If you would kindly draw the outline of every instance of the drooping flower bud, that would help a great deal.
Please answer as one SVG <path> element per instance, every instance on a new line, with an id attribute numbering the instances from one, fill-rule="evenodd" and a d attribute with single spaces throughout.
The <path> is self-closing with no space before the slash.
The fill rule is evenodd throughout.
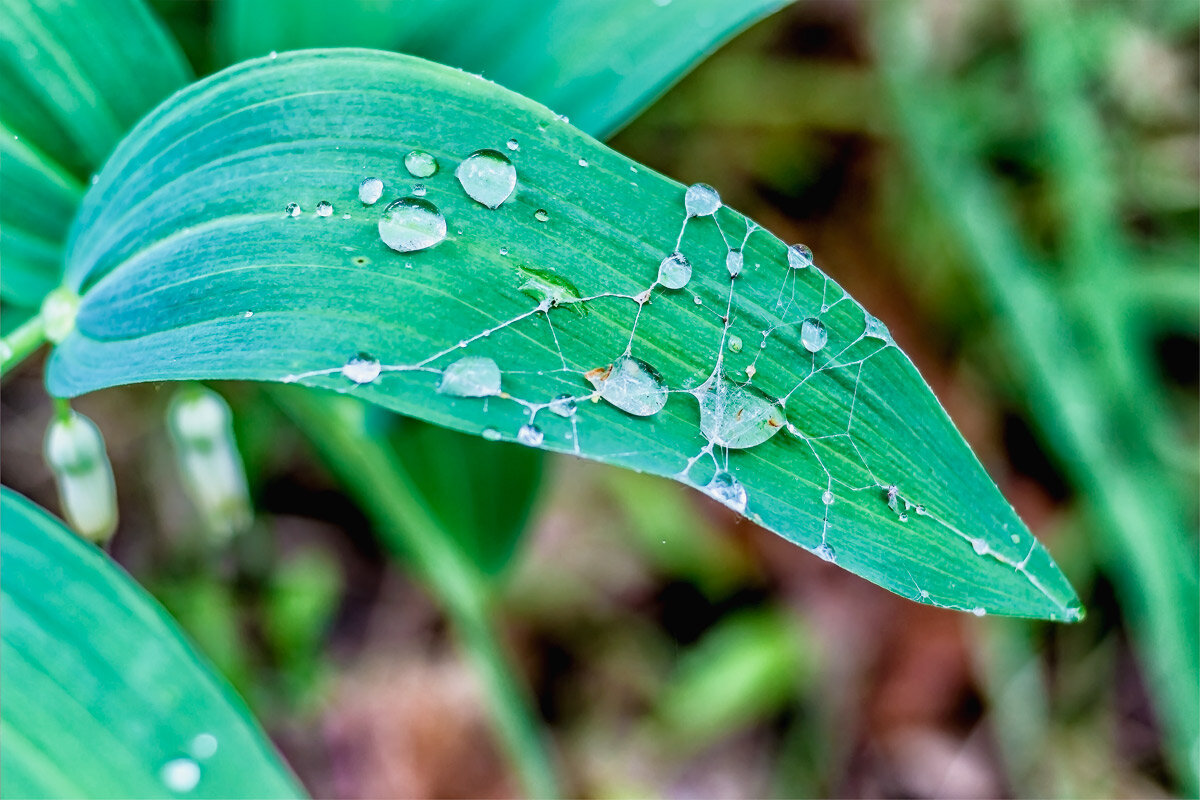
<path id="1" fill-rule="evenodd" d="M 206 527 L 219 544 L 250 526 L 252 515 L 245 470 L 233 433 L 231 411 L 225 400 L 218 394 L 204 387 L 190 386 L 177 391 L 168 406 L 168 424 L 179 470 L 188 493 L 198 509 Z"/>
<path id="2" fill-rule="evenodd" d="M 102 436 L 96 425 L 87 417 L 72 411 L 66 416 L 57 416 L 49 425 L 44 442 L 44 457 L 55 477 L 62 510 L 71 526 L 82 536 L 98 544 L 103 544 L 112 536 L 117 524 L 117 502 L 113 473 Z"/>

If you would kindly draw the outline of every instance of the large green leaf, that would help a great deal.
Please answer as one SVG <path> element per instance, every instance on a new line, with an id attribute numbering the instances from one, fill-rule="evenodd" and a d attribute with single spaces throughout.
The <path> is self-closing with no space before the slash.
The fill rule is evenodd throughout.
<path id="1" fill-rule="evenodd" d="M 474 76 L 408 57 L 370 51 L 335 50 L 284 54 L 234 67 L 171 98 L 130 134 L 86 197 L 68 251 L 68 284 L 85 293 L 75 332 L 54 352 L 47 377 L 52 392 L 67 396 L 128 382 L 200 377 L 293 382 L 338 389 L 447 427 L 510 440 L 531 420 L 540 428 L 544 448 L 679 478 L 738 508 L 763 525 L 865 577 L 916 600 L 975 611 L 1075 619 L 1080 613 L 1072 588 L 1008 506 L 888 331 L 814 265 L 791 268 L 784 244 L 724 206 L 713 216 L 686 216 L 683 187 L 607 149 L 541 106 Z M 422 183 L 448 222 L 448 238 L 431 249 L 399 255 L 381 244 L 378 229 L 382 203 L 417 190 L 402 161 L 414 147 L 436 154 L 442 169 Z M 494 211 L 466 196 L 455 175 L 455 166 L 479 148 L 498 148 L 514 161 L 519 178 L 513 197 Z M 449 364 L 460 356 L 492 357 L 503 371 L 503 397 L 459 398 L 437 390 Z M 618 398 L 623 354 L 630 352 L 659 372 L 670 394 Z M 660 261 L 678 247 L 687 255 L 694 274 L 682 290 L 654 286 Z M 340 371 L 360 351 L 379 357 L 385 368 L 378 380 L 357 386 Z M 363 208 L 356 187 L 368 175 L 383 178 L 387 192 L 379 207 Z M 814 354 L 801 341 L 802 322 L 819 318 L 828 339 Z M 579 399 L 577 415 L 559 418 L 544 405 L 561 393 Z M 599 394 L 625 407 L 666 405 L 649 417 L 627 414 Z M 731 280 L 727 267 L 731 247 L 744 258 L 740 277 Z M 313 214 L 321 200 L 334 204 L 330 217 Z"/>
<path id="2" fill-rule="evenodd" d="M 231 689 L 204 665 L 163 610 L 101 552 L 67 531 L 59 521 L 6 487 L 0 491 L 4 528 L 2 540 L 2 670 L 4 696 L 0 711 L 0 777 L 7 797 L 294 797 L 304 794 Z"/>
<path id="3" fill-rule="evenodd" d="M 217 5 L 216 36 L 229 63 L 277 51 L 318 47 L 367 47 L 404 52 L 477 73 L 540 102 L 571 119 L 574 124 L 600 138 L 610 135 L 719 45 L 750 24 L 787 4 L 788 0 L 695 0 L 661 3 L 648 0 L 557 0 L 512 0 L 502 3 L 473 0 L 429 0 L 419 3 L 383 3 L 372 0 L 352 0 L 335 4 L 319 0 L 224 0 Z"/>

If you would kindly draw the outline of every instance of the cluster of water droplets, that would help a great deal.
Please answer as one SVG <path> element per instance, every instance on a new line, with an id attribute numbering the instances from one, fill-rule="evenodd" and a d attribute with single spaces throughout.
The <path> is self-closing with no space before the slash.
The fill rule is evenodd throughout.
<path id="1" fill-rule="evenodd" d="M 163 785 L 172 795 L 187 795 L 195 790 L 203 777 L 203 769 L 202 764 L 212 758 L 219 750 L 219 741 L 212 733 L 199 733 L 187 745 L 185 754 L 181 754 L 166 761 L 158 770 L 158 776 Z"/>

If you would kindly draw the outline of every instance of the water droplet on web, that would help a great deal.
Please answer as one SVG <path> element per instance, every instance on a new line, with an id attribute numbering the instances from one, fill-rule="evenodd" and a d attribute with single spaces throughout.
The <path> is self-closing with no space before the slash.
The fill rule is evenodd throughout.
<path id="1" fill-rule="evenodd" d="M 576 398 L 570 395 L 563 394 L 556 397 L 548 403 L 548 408 L 551 412 L 561 417 L 568 418 L 574 416 L 577 411 L 577 403 Z"/>
<path id="2" fill-rule="evenodd" d="M 413 150 L 404 157 L 404 164 L 409 173 L 415 178 L 428 178 L 434 175 L 438 170 L 438 163 L 436 157 L 429 153 L 421 150 Z"/>
<path id="3" fill-rule="evenodd" d="M 984 555 L 991 551 L 987 541 L 977 538 L 971 541 L 972 547 L 974 551 L 977 555 Z"/>
<path id="4" fill-rule="evenodd" d="M 333 211 L 333 207 L 331 203 L 327 201 L 320 201 L 316 207 L 316 214 L 321 217 L 328 217 L 332 215 Z"/>
<path id="5" fill-rule="evenodd" d="M 384 186 L 383 181 L 375 177 L 368 177 L 361 181 L 358 188 L 358 197 L 363 205 L 372 205 L 378 201 L 382 196 Z"/>
<path id="6" fill-rule="evenodd" d="M 425 185 L 419 183 L 414 185 L 413 190 L 413 195 L 419 197 L 423 197 L 427 194 L 427 190 Z"/>
<path id="7" fill-rule="evenodd" d="M 483 438 L 489 441 L 498 441 L 502 439 L 502 435 L 500 431 L 494 428 L 485 428 L 481 434 Z"/>
<path id="8" fill-rule="evenodd" d="M 885 324 L 871 314 L 864 312 L 864 324 L 865 322 L 864 336 L 883 340 L 889 343 L 893 341 L 889 331 Z"/>
<path id="9" fill-rule="evenodd" d="M 669 289 L 679 289 L 685 286 L 690 280 L 692 273 L 692 267 L 686 256 L 677 251 L 668 255 L 659 263 L 658 282 Z"/>
<path id="10" fill-rule="evenodd" d="M 813 262 L 813 252 L 807 245 L 801 244 L 793 244 L 788 248 L 787 255 L 787 259 L 789 267 L 796 270 L 803 269 L 812 266 Z"/>
<path id="11" fill-rule="evenodd" d="M 535 219 L 540 222 L 547 222 L 550 216 L 548 212 L 544 209 L 538 209 L 534 215 Z"/>
<path id="12" fill-rule="evenodd" d="M 829 490 L 825 490 L 822 495 L 822 501 L 826 506 L 834 504 L 835 498 L 833 492 Z"/>
<path id="13" fill-rule="evenodd" d="M 387 206 L 378 224 L 380 238 L 388 247 L 399 252 L 412 252 L 432 247 L 445 239 L 447 230 L 445 219 L 437 207 L 423 198 L 407 197 L 394 201 Z"/>
<path id="14" fill-rule="evenodd" d="M 544 435 L 541 429 L 535 425 L 531 424 L 525 424 L 519 430 L 517 436 L 517 440 L 522 444 L 535 447 L 541 445 L 544 440 Z"/>
<path id="15" fill-rule="evenodd" d="M 752 379 L 756 374 L 757 370 L 755 365 L 751 364 L 746 367 L 745 372 L 748 379 Z"/>
<path id="16" fill-rule="evenodd" d="M 727 346 L 730 352 L 735 353 L 739 353 L 743 348 L 743 342 L 739 335 L 731 335 L 728 340 Z"/>
<path id="17" fill-rule="evenodd" d="M 715 474 L 704 488 L 705 493 L 719 502 L 739 513 L 744 513 L 747 507 L 748 498 L 746 490 L 742 484 L 730 471 L 720 470 Z"/>
<path id="18" fill-rule="evenodd" d="M 443 372 L 437 391 L 444 394 L 462 397 L 487 397 L 499 394 L 501 385 L 501 373 L 494 359 L 482 356 L 466 356 L 450 364 Z"/>
<path id="19" fill-rule="evenodd" d="M 836 563 L 837 558 L 836 551 L 831 545 L 823 542 L 812 551 L 825 562 Z"/>
<path id="20" fill-rule="evenodd" d="M 737 277 L 742 271 L 744 264 L 744 257 L 741 250 L 732 249 L 728 251 L 726 258 L 726 268 L 731 277 Z"/>
<path id="21" fill-rule="evenodd" d="M 510 138 L 506 143 L 507 149 L 511 151 L 518 151 L 520 148 L 519 142 L 514 138 Z"/>
<path id="22" fill-rule="evenodd" d="M 889 509 L 898 514 L 900 513 L 900 508 L 899 487 L 895 485 L 886 486 L 886 499 Z"/>
<path id="23" fill-rule="evenodd" d="M 285 209 L 285 214 L 291 218 L 299 217 L 302 212 L 301 206 L 297 203 L 293 202 L 287 205 Z"/>
<path id="24" fill-rule="evenodd" d="M 684 199 L 685 211 L 689 217 L 696 217 L 713 215 L 722 205 L 719 195 L 713 187 L 702 183 L 696 183 L 687 188 Z"/>
<path id="25" fill-rule="evenodd" d="M 711 376 L 706 382 L 692 392 L 700 404 L 700 430 L 708 441 L 732 449 L 742 449 L 754 447 L 768 440 L 784 427 L 786 420 L 783 410 L 773 399 L 754 386 L 738 384 L 722 374 Z"/>
<path id="26" fill-rule="evenodd" d="M 551 271 L 520 265 L 517 269 L 518 276 L 524 280 L 518 290 L 541 303 L 548 302 L 550 306 L 565 305 L 584 314 L 588 313 L 585 307 L 580 301 L 581 295 L 575 285 L 566 278 Z"/>
<path id="27" fill-rule="evenodd" d="M 594 369 L 583 375 L 595 387 L 601 397 L 615 407 L 635 416 L 650 416 L 657 413 L 665 406 L 668 396 L 668 390 L 659 372 L 649 364 L 632 356 L 624 355 L 608 366 Z"/>
<path id="28" fill-rule="evenodd" d="M 201 769 L 198 763 L 190 758 L 176 758 L 165 763 L 159 771 L 159 776 L 166 788 L 173 793 L 187 793 L 195 789 L 201 779 Z"/>
<path id="29" fill-rule="evenodd" d="M 812 353 L 818 352 L 825 347 L 828 341 L 828 333 L 826 327 L 818 318 L 808 318 L 803 321 L 801 328 L 801 342 L 805 349 Z"/>
<path id="30" fill-rule="evenodd" d="M 987 612 L 984 608 L 980 607 L 976 607 L 972 609 L 971 613 L 977 617 L 981 617 L 985 616 Z"/>
<path id="31" fill-rule="evenodd" d="M 484 149 L 475 152 L 462 161 L 456 169 L 455 174 L 464 190 L 472 199 L 489 208 L 496 209 L 510 197 L 515 189 L 517 177 L 515 168 L 510 160 L 503 154 L 496 150 Z"/>
<path id="32" fill-rule="evenodd" d="M 363 384 L 370 383 L 377 379 L 381 373 L 381 363 L 368 353 L 359 353 L 349 359 L 341 369 L 341 375 L 357 384 Z"/>

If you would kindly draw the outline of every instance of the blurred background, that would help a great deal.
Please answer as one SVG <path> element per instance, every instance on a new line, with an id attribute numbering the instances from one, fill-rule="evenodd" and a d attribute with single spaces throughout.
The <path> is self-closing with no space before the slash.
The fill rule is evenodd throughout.
<path id="1" fill-rule="evenodd" d="M 948 0 L 902 3 L 804 0 L 742 32 L 610 140 L 614 148 L 682 182 L 710 182 L 728 203 L 786 240 L 807 242 L 830 274 L 890 327 L 1022 518 L 1046 544 L 1086 602 L 1088 619 L 1072 627 L 972 616 L 912 604 L 824 562 L 675 483 L 461 437 L 365 410 L 362 424 L 383 429 L 418 488 L 486 577 L 491 617 L 548 736 L 567 795 L 598 797 L 1148 797 L 1196 795 L 1198 488 L 1200 484 L 1200 5 L 1195 0 L 1061 3 Z M 459 645 L 443 600 L 345 476 L 295 423 L 312 411 L 299 396 L 241 384 L 214 385 L 231 403 L 256 513 L 254 526 L 229 546 L 211 546 L 175 472 L 163 422 L 171 384 L 107 390 L 75 404 L 106 432 L 123 512 L 112 554 L 161 600 L 248 701 L 314 797 L 510 797 L 522 788 L 490 725 L 485 687 Z M 50 411 L 35 359 L 7 380 L 0 403 L 2 481 L 51 509 L 59 507 L 39 450 Z M 201 77 L 236 58 L 229 11 L 254 5 L 160 0 L 154 4 Z M 259 32 L 276 49 L 318 43 L 387 46 L 379 29 L 359 34 L 331 2 L 325 28 Z"/>

